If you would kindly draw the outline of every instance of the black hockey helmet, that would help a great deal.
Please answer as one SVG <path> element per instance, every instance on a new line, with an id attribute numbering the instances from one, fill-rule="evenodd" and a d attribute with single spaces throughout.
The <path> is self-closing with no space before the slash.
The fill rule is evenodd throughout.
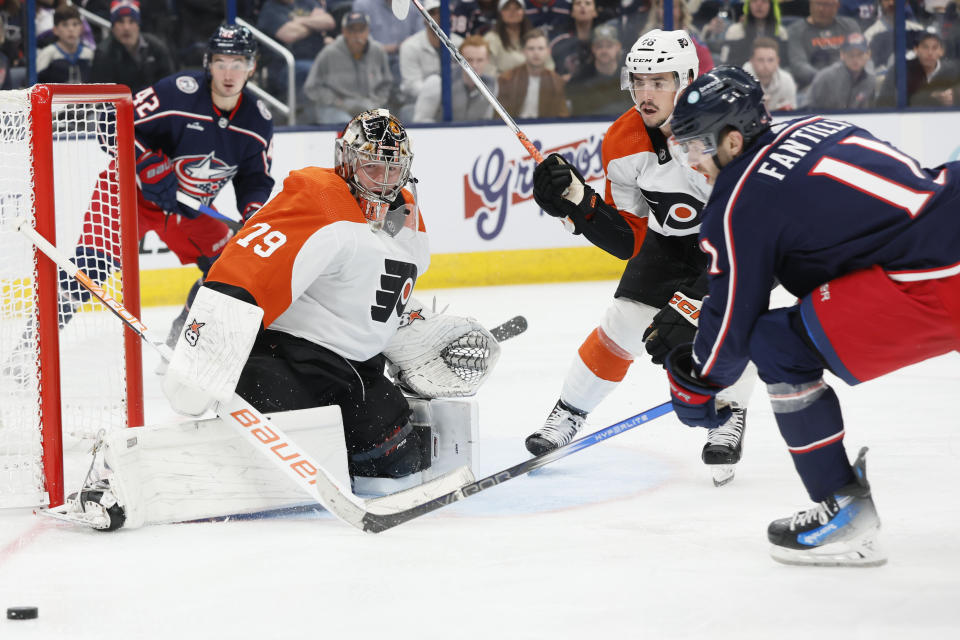
<path id="1" fill-rule="evenodd" d="M 243 26 L 232 24 L 222 23 L 210 38 L 204 56 L 204 68 L 207 68 L 214 54 L 245 56 L 253 64 L 258 48 L 257 42 L 250 30 Z"/>
<path id="2" fill-rule="evenodd" d="M 737 130 L 744 136 L 746 146 L 769 128 L 772 119 L 763 102 L 763 89 L 755 78 L 741 68 L 732 66 L 719 66 L 697 78 L 679 97 L 670 121 L 673 134 L 679 143 L 686 145 L 699 140 L 703 146 L 698 149 L 702 154 L 712 154 L 717 147 L 721 135 L 728 127 Z"/>

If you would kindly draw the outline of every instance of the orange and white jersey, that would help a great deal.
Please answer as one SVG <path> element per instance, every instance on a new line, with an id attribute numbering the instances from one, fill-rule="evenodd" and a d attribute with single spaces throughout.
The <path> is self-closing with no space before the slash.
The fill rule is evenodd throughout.
<path id="1" fill-rule="evenodd" d="M 207 280 L 239 287 L 249 292 L 264 311 L 263 327 L 281 331 L 309 340 L 349 359 L 363 361 L 379 354 L 398 328 L 402 312 L 413 291 L 416 280 L 428 267 L 430 258 L 426 232 L 420 217 L 415 228 L 403 230 L 394 237 L 370 229 L 346 182 L 331 169 L 310 167 L 292 172 L 284 182 L 283 190 L 254 215 L 228 244 L 209 272 Z M 407 191 L 403 192 L 409 204 L 413 199 Z"/>
<path id="2" fill-rule="evenodd" d="M 658 129 L 646 128 L 639 112 L 633 107 L 614 122 L 606 132 L 602 146 L 603 164 L 606 178 L 605 201 L 624 213 L 646 218 L 649 229 L 664 236 L 696 235 L 700 226 L 700 213 L 709 196 L 711 188 L 706 177 L 687 165 L 683 152 L 673 140 L 668 141 Z"/>

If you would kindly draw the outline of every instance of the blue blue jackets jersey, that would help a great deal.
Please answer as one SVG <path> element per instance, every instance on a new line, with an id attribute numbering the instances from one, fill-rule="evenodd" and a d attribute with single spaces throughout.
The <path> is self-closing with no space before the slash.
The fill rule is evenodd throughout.
<path id="1" fill-rule="evenodd" d="M 709 296 L 702 307 L 693 353 L 700 375 L 724 387 L 736 381 L 748 360 L 749 335 L 757 318 L 768 309 L 770 292 L 777 280 L 792 294 L 801 298 L 836 277 L 878 264 L 895 280 L 922 280 L 960 274 L 960 163 L 950 163 L 934 169 L 922 169 L 917 161 L 852 124 L 816 116 L 783 122 L 764 134 L 748 153 L 731 162 L 720 174 L 704 211 L 700 235 L 701 248 L 710 256 Z"/>
<path id="2" fill-rule="evenodd" d="M 265 105 L 246 88 L 232 113 L 220 112 L 212 102 L 210 86 L 204 71 L 174 74 L 137 93 L 134 102 L 136 153 L 138 158 L 147 151 L 161 151 L 174 161 L 180 189 L 209 206 L 227 182 L 232 180 L 237 200 L 237 208 L 246 218 L 266 202 L 275 182 L 271 176 L 273 122 L 271 114 Z"/>

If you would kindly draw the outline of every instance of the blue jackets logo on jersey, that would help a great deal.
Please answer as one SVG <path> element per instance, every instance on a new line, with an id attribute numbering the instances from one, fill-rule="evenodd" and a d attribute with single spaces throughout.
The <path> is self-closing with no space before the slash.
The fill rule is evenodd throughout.
<path id="1" fill-rule="evenodd" d="M 234 165 L 228 165 L 214 156 L 215 151 L 206 155 L 196 156 L 183 156 L 176 159 L 174 163 L 177 176 L 181 190 L 195 197 L 212 200 L 213 198 L 238 171 L 238 167 Z M 204 204 L 210 203 L 205 199 Z"/>

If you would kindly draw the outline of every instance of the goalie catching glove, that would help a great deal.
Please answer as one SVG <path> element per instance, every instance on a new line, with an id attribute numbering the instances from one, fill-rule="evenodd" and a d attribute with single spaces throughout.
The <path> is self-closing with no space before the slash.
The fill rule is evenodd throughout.
<path id="1" fill-rule="evenodd" d="M 199 416 L 219 402 L 224 402 L 232 397 L 240 376 L 261 327 L 263 310 L 259 307 L 203 286 L 199 291 L 192 305 L 162 383 L 162 389 L 172 408 L 181 414 Z"/>
<path id="2" fill-rule="evenodd" d="M 424 398 L 457 397 L 474 395 L 499 359 L 500 347 L 493 335 L 475 320 L 429 310 L 413 297 L 408 303 L 397 332 L 382 352 L 391 363 L 390 371 L 397 383 Z"/>

